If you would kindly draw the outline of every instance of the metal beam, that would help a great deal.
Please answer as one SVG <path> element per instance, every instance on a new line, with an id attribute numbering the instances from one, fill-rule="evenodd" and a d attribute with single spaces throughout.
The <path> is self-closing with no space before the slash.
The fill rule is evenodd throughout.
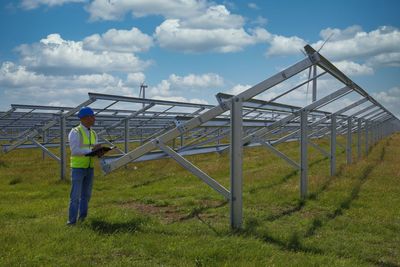
<path id="1" fill-rule="evenodd" d="M 231 125 L 230 160 L 230 181 L 231 185 L 230 206 L 230 218 L 231 228 L 236 229 L 240 228 L 242 224 L 242 202 L 243 172 L 242 168 L 243 162 L 243 147 L 242 143 L 243 129 L 242 122 L 243 124 L 242 111 L 242 103 L 241 98 L 237 97 L 233 97 L 231 100 Z"/>
<path id="2" fill-rule="evenodd" d="M 168 146 L 167 146 L 159 140 L 153 140 L 152 142 L 164 152 L 167 154 L 183 167 L 199 178 L 217 192 L 219 193 L 227 199 L 231 198 L 230 197 L 230 193 L 226 188 L 221 185 L 215 180 L 202 171 L 190 162 L 176 152 Z"/>
<path id="3" fill-rule="evenodd" d="M 336 138 L 337 120 L 336 116 L 338 116 L 336 114 L 332 114 L 331 119 L 331 125 L 330 144 L 330 175 L 333 176 L 336 174 L 336 143 L 337 145 Z"/>
<path id="4" fill-rule="evenodd" d="M 300 154 L 301 160 L 300 158 L 301 163 L 300 176 L 300 195 L 301 199 L 305 199 L 307 198 L 308 176 L 308 168 L 307 149 L 308 137 L 307 135 L 308 111 L 304 109 L 300 112 L 301 123 L 300 126 L 301 127 L 300 142 Z"/>

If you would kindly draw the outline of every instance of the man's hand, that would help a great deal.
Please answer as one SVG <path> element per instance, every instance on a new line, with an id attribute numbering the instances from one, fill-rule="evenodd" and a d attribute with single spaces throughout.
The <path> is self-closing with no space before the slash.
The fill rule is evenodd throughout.
<path id="1" fill-rule="evenodd" d="M 101 150 L 102 151 L 98 151 L 96 154 L 98 158 L 99 156 L 99 158 L 103 156 L 105 153 L 105 152 Z M 97 150 L 95 149 L 100 149 L 102 147 L 101 144 L 96 144 L 92 149 L 92 151 Z"/>
<path id="2" fill-rule="evenodd" d="M 92 149 L 93 152 L 95 150 L 101 148 L 101 144 L 96 144 Z"/>

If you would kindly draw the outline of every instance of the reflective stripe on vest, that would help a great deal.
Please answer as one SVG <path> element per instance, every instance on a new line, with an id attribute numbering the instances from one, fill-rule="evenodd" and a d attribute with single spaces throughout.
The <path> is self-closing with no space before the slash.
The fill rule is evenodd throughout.
<path id="1" fill-rule="evenodd" d="M 81 125 L 78 126 L 73 129 L 78 132 L 80 137 L 80 148 L 83 149 L 91 149 L 94 145 L 96 142 L 96 136 L 94 131 L 90 129 L 90 140 L 88 137 L 86 133 Z M 73 155 L 75 156 L 71 156 L 71 167 L 74 168 L 93 168 L 94 166 L 94 161 L 93 157 L 83 156 L 79 156 Z"/>

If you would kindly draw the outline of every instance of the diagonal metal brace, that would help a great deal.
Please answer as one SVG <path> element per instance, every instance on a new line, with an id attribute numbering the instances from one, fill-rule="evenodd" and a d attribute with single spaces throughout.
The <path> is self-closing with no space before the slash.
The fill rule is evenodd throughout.
<path id="1" fill-rule="evenodd" d="M 176 152 L 168 146 L 156 139 L 152 141 L 155 145 L 167 154 L 183 167 L 199 178 L 207 184 L 213 189 L 225 197 L 225 199 L 229 200 L 230 198 L 230 192 L 224 187 L 215 180 L 209 176 L 190 162 Z"/>
<path id="2" fill-rule="evenodd" d="M 296 169 L 300 170 L 300 165 L 281 152 L 270 144 L 261 139 L 262 138 L 255 137 L 253 140 L 256 142 L 258 142 L 267 148 L 271 151 L 276 155 L 283 159 L 292 166 Z"/>

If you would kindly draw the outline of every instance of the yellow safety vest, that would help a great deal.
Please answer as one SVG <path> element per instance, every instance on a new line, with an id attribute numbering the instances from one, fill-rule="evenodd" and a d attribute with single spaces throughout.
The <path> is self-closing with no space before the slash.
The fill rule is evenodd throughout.
<path id="1" fill-rule="evenodd" d="M 94 131 L 90 129 L 90 140 L 81 125 L 80 125 L 72 129 L 78 132 L 80 136 L 80 148 L 84 149 L 88 148 L 91 149 L 96 143 L 96 135 Z M 85 156 L 84 155 L 80 156 L 73 155 L 72 157 L 71 155 L 71 167 L 74 168 L 93 168 L 94 166 L 94 161 L 93 157 Z"/>

